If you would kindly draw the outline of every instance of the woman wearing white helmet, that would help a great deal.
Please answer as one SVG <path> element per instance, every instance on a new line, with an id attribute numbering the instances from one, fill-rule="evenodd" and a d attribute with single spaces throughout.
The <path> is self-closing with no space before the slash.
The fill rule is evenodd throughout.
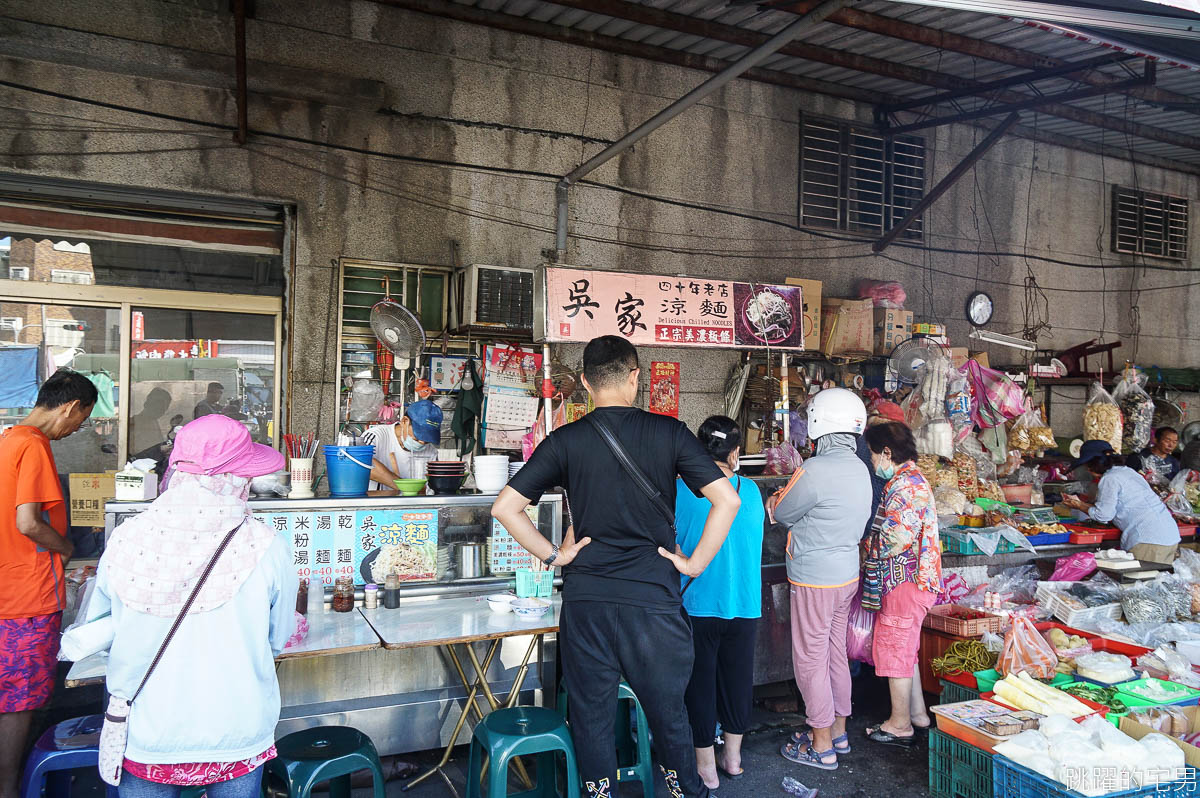
<path id="1" fill-rule="evenodd" d="M 851 680 L 846 649 L 846 632 L 851 602 L 857 591 L 859 574 L 859 542 L 871 511 L 872 492 L 869 471 L 856 453 L 857 439 L 866 426 L 866 409 L 860 398 L 849 390 L 834 387 L 818 393 L 807 405 L 808 436 L 816 441 L 816 455 L 797 470 L 786 487 L 770 501 L 774 520 L 789 526 L 786 567 L 791 589 L 791 634 L 794 672 L 811 729 L 796 733 L 780 753 L 790 761 L 825 770 L 837 769 L 838 755 L 851 752 L 845 725 L 851 710 Z"/>

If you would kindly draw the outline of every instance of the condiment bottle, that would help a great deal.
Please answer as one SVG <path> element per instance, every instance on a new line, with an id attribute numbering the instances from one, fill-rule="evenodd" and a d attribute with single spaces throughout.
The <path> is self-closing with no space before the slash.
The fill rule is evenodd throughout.
<path id="1" fill-rule="evenodd" d="M 335 582 L 332 600 L 332 610 L 336 612 L 351 612 L 354 608 L 355 599 L 354 596 L 354 585 L 352 579 L 348 577 L 338 577 Z"/>
<path id="2" fill-rule="evenodd" d="M 378 605 L 379 592 L 377 584 L 366 584 L 364 590 L 364 608 L 369 609 L 376 609 Z"/>
<path id="3" fill-rule="evenodd" d="M 390 609 L 398 608 L 399 604 L 399 590 L 400 582 L 398 574 L 393 572 L 386 577 L 383 595 L 383 599 L 384 607 Z"/>
<path id="4" fill-rule="evenodd" d="M 296 605 L 296 611 L 302 615 L 306 615 L 308 610 L 309 579 L 305 578 L 300 580 L 297 594 Z"/>

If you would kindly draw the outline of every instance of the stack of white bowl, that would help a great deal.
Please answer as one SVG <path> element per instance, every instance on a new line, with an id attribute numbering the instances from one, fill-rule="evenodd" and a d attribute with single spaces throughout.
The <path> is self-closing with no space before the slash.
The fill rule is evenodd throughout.
<path id="1" fill-rule="evenodd" d="M 515 476 L 526 463 L 523 461 L 516 461 L 509 464 L 509 479 Z"/>
<path id="2" fill-rule="evenodd" d="M 507 483 L 509 476 L 509 459 L 507 455 L 481 455 L 474 458 L 474 476 L 477 489 L 483 494 L 498 493 Z"/>

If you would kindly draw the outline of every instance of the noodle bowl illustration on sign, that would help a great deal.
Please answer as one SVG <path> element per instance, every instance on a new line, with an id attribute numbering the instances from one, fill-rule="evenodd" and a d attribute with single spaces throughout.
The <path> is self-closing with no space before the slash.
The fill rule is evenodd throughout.
<path id="1" fill-rule="evenodd" d="M 751 335 L 760 342 L 774 345 L 783 343 L 796 332 L 796 320 L 791 306 L 785 298 L 771 289 L 764 288 L 749 295 L 741 305 L 742 319 Z"/>

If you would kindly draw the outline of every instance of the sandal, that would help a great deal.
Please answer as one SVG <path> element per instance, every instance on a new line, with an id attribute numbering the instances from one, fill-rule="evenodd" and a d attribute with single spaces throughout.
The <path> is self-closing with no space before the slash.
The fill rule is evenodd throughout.
<path id="1" fill-rule="evenodd" d="M 735 773 L 728 771 L 722 765 L 717 765 L 718 772 L 725 777 L 731 780 L 740 780 L 745 774 L 745 770 L 744 768 Z"/>
<path id="2" fill-rule="evenodd" d="M 851 753 L 852 749 L 847 733 L 839 736 L 832 739 L 833 749 L 838 755 L 843 755 Z M 811 729 L 795 732 L 791 736 L 790 741 L 797 745 L 807 745 L 811 746 Z"/>
<path id="3" fill-rule="evenodd" d="M 915 742 L 915 729 L 913 735 L 903 736 L 899 736 L 883 730 L 881 724 L 874 727 L 868 727 L 866 730 L 867 737 L 873 741 L 883 744 L 892 745 L 904 748 L 910 748 L 914 746 Z"/>
<path id="4" fill-rule="evenodd" d="M 788 742 L 781 747 L 780 754 L 786 759 L 794 763 L 812 767 L 823 770 L 830 771 L 838 769 L 837 754 L 833 749 L 823 752 L 817 752 L 810 746 L 802 751 L 798 745 Z M 832 763 L 824 761 L 825 757 L 835 757 Z"/>

